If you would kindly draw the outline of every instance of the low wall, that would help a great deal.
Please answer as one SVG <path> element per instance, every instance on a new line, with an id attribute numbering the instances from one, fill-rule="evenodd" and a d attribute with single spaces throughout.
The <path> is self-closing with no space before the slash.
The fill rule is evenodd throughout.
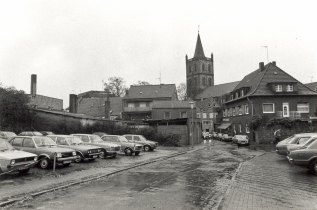
<path id="1" fill-rule="evenodd" d="M 166 126 L 164 125 L 160 125 L 162 126 L 157 126 L 157 128 L 158 132 L 165 133 L 180 134 L 181 136 L 180 145 L 187 145 L 189 144 L 188 137 L 188 133 L 187 126 L 185 125 L 170 125 Z"/>

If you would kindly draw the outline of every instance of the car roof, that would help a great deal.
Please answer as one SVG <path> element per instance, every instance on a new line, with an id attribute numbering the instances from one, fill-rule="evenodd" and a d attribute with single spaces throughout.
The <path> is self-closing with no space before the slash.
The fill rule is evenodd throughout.
<path id="1" fill-rule="evenodd" d="M 70 137 L 72 135 L 62 135 L 54 134 L 50 134 L 52 135 L 48 135 L 46 136 L 51 136 L 64 137 Z"/>

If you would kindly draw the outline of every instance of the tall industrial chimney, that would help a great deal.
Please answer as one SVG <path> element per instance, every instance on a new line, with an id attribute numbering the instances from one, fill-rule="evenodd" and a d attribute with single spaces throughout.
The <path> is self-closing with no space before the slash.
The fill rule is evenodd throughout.
<path id="1" fill-rule="evenodd" d="M 32 74 L 31 77 L 31 93 L 30 91 L 31 95 L 36 95 L 36 91 L 37 81 L 37 75 L 36 74 Z"/>

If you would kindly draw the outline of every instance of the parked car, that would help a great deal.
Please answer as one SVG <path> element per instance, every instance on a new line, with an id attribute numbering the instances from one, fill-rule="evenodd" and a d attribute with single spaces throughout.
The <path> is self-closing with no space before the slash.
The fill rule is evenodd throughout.
<path id="1" fill-rule="evenodd" d="M 213 132 L 212 134 L 212 138 L 215 139 L 219 138 L 218 137 L 218 133 L 217 132 Z"/>
<path id="2" fill-rule="evenodd" d="M 230 136 L 227 134 L 223 134 L 222 139 L 222 141 L 232 141 L 232 136 Z"/>
<path id="3" fill-rule="evenodd" d="M 45 136 L 50 135 L 55 135 L 53 132 L 49 131 L 40 131 L 41 134 Z"/>
<path id="4" fill-rule="evenodd" d="M 14 148 L 19 150 L 29 152 L 38 155 L 38 163 L 40 168 L 46 169 L 52 166 L 54 162 L 54 157 L 56 154 L 56 162 L 65 165 L 63 166 L 68 166 L 77 158 L 76 151 L 72 149 L 64 148 L 57 147 L 56 143 L 50 138 L 45 136 L 18 136 L 14 137 L 11 137 L 8 141 Z"/>
<path id="5" fill-rule="evenodd" d="M 217 139 L 221 141 L 222 139 L 223 134 L 222 133 L 218 133 L 217 135 Z"/>
<path id="6" fill-rule="evenodd" d="M 35 131 L 24 131 L 20 133 L 19 132 L 18 136 L 42 136 L 44 135 L 39 132 Z"/>
<path id="7" fill-rule="evenodd" d="M 306 141 L 314 135 L 316 135 L 317 133 L 302 133 L 300 134 L 296 134 L 292 136 L 285 141 L 284 140 L 280 142 L 276 145 L 276 153 L 280 155 L 287 155 L 287 146 L 290 144 L 297 144 L 301 142 L 305 142 Z"/>
<path id="8" fill-rule="evenodd" d="M 8 142 L 4 139 L 0 139 L 0 175 L 4 173 L 18 172 L 21 174 L 25 174 L 37 163 L 38 157 L 37 155 L 27 152 L 22 151 L 18 151 Z"/>
<path id="9" fill-rule="evenodd" d="M 291 144 L 287 145 L 287 155 L 289 155 L 291 151 L 293 151 L 299 149 L 304 149 L 308 147 L 306 146 L 310 144 L 314 141 L 317 140 L 317 135 L 316 135 L 312 136 L 312 137 L 308 139 L 298 143 L 299 144 Z"/>
<path id="10" fill-rule="evenodd" d="M 107 133 L 101 132 L 94 132 L 93 135 L 98 135 L 100 137 L 104 135 L 107 135 Z"/>
<path id="11" fill-rule="evenodd" d="M 76 151 L 77 157 L 74 162 L 80 163 L 78 162 L 83 162 L 84 160 L 93 161 L 94 161 L 97 157 L 98 159 L 100 154 L 103 149 L 101 147 L 92 145 L 88 145 L 83 142 L 80 138 L 76 136 L 64 135 L 48 135 L 48 137 L 52 139 L 58 146 L 59 147 L 68 148 L 72 149 Z"/>
<path id="12" fill-rule="evenodd" d="M 236 135 L 232 138 L 232 142 L 237 144 L 238 146 L 245 145 L 249 145 L 249 139 L 247 135 Z"/>
<path id="13" fill-rule="evenodd" d="M 141 150 L 143 150 L 143 146 L 142 144 L 129 142 L 124 136 L 116 135 L 105 135 L 101 137 L 102 139 L 103 140 L 110 143 L 113 143 L 121 145 L 121 152 L 125 153 L 125 155 L 130 156 L 134 154 L 136 155 L 136 156 L 140 154 Z"/>
<path id="14" fill-rule="evenodd" d="M 17 136 L 14 132 L 6 131 L 0 131 L 0 138 L 5 139 L 7 139 L 11 137 Z"/>
<path id="15" fill-rule="evenodd" d="M 112 157 L 116 157 L 118 153 L 120 150 L 120 146 L 119 144 L 115 144 L 108 142 L 103 141 L 98 135 L 88 134 L 71 134 L 72 136 L 76 136 L 80 138 L 85 144 L 90 145 L 98 146 L 102 148 L 103 149 L 100 154 L 100 158 Z"/>
<path id="16" fill-rule="evenodd" d="M 142 135 L 128 134 L 124 134 L 126 135 L 123 135 L 129 142 L 138 143 L 143 145 L 144 149 L 144 151 L 153 151 L 156 147 L 157 149 L 158 144 L 159 143 L 154 141 L 148 140 Z"/>
<path id="17" fill-rule="evenodd" d="M 301 149 L 291 151 L 289 155 L 287 157 L 290 162 L 295 165 L 306 167 L 314 174 L 317 174 L 317 141 L 310 141 L 310 143 L 303 148 Z"/>

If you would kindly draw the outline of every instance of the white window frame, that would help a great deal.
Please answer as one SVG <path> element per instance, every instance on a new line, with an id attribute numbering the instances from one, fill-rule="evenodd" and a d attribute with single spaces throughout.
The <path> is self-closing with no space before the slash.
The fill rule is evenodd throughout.
<path id="1" fill-rule="evenodd" d="M 243 124 L 239 123 L 239 132 L 242 133 L 242 125 Z"/>
<path id="2" fill-rule="evenodd" d="M 287 85 L 286 86 L 286 91 L 289 92 L 293 92 L 294 88 L 293 84 L 289 84 Z"/>
<path id="3" fill-rule="evenodd" d="M 186 118 L 188 117 L 187 114 L 187 112 L 185 111 L 181 111 L 180 114 L 180 118 Z M 183 117 L 183 113 L 184 113 L 184 117 Z"/>
<path id="4" fill-rule="evenodd" d="M 213 118 L 213 113 L 209 113 L 209 118 Z"/>
<path id="5" fill-rule="evenodd" d="M 223 117 L 226 117 L 226 109 L 223 109 Z"/>
<path id="6" fill-rule="evenodd" d="M 242 89 L 241 91 L 241 97 L 245 96 L 244 95 L 244 91 Z"/>
<path id="7" fill-rule="evenodd" d="M 245 114 L 249 114 L 249 109 L 248 105 L 245 105 Z"/>
<path id="8" fill-rule="evenodd" d="M 298 102 L 297 105 L 297 112 L 300 113 L 309 113 L 309 103 L 307 102 Z M 298 109 L 299 107 L 304 108 L 308 108 L 306 109 L 308 110 L 304 111 Z M 299 104 L 302 104 L 302 106 L 299 106 Z M 304 104 L 306 105 L 303 105 Z"/>
<path id="9" fill-rule="evenodd" d="M 164 110 L 164 119 L 171 119 L 171 113 L 169 112 L 165 112 Z M 169 118 L 166 118 L 166 113 L 170 114 L 169 115 Z"/>
<path id="10" fill-rule="evenodd" d="M 200 118 L 200 113 L 198 113 L 200 112 L 196 113 L 196 117 L 199 118 Z"/>
<path id="11" fill-rule="evenodd" d="M 275 85 L 275 91 L 278 92 L 282 92 L 282 85 Z"/>
<path id="12" fill-rule="evenodd" d="M 274 103 L 263 103 L 262 106 L 263 113 L 275 113 L 275 107 Z M 273 105 L 273 111 L 265 111 L 264 109 L 264 105 Z"/>
<path id="13" fill-rule="evenodd" d="M 235 116 L 236 114 L 236 110 L 234 106 L 232 109 L 232 116 Z"/>
<path id="14" fill-rule="evenodd" d="M 242 110 L 241 106 L 238 106 L 238 115 L 242 115 Z"/>
<path id="15" fill-rule="evenodd" d="M 207 117 L 207 113 L 202 113 L 203 119 L 206 119 Z"/>
<path id="16" fill-rule="evenodd" d="M 250 133 L 250 131 L 248 123 L 246 123 L 246 133 Z"/>

